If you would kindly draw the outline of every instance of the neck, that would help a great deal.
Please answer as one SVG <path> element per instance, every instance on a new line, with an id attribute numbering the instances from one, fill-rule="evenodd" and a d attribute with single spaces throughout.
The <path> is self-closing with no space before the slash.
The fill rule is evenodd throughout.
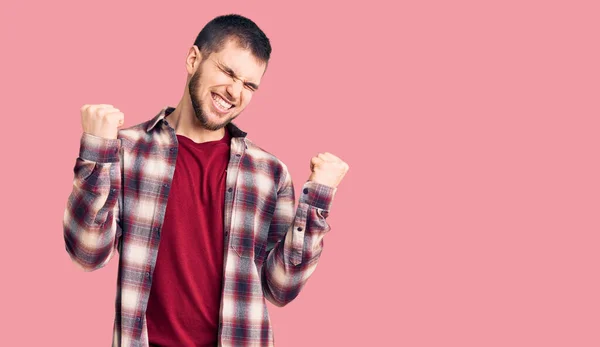
<path id="1" fill-rule="evenodd" d="M 224 128 L 214 131 L 204 128 L 200 121 L 196 118 L 195 113 L 191 104 L 184 103 L 182 100 L 171 114 L 168 115 L 167 120 L 170 126 L 174 128 L 177 135 L 182 135 L 189 138 L 195 142 L 200 143 L 212 141 L 216 141 L 222 139 L 225 134 L 225 130 Z"/>

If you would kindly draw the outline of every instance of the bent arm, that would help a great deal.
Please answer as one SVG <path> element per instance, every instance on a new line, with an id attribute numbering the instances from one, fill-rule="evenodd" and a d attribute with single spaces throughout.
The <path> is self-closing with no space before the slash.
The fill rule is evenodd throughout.
<path id="1" fill-rule="evenodd" d="M 295 299 L 316 268 L 319 259 L 323 248 L 323 238 L 330 229 L 329 225 L 326 221 L 336 189 L 328 186 L 309 181 L 304 184 L 297 209 L 294 209 L 295 198 L 293 184 L 288 171 L 278 192 L 276 207 L 270 227 L 266 258 L 262 270 L 262 281 L 265 297 L 272 303 L 278 306 L 283 306 Z"/>
<path id="2" fill-rule="evenodd" d="M 63 219 L 63 229 L 66 250 L 74 263 L 80 266 L 84 271 L 92 271 L 103 267 L 112 257 L 116 251 L 122 232 L 119 217 L 119 198 L 121 190 L 121 139 L 107 139 L 83 133 L 80 143 L 80 151 L 74 167 L 74 177 L 72 190 L 69 196 Z"/>

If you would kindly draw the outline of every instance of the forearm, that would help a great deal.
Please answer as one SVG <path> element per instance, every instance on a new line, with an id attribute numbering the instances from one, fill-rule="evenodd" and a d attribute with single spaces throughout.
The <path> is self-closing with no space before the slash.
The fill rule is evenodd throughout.
<path id="1" fill-rule="evenodd" d="M 292 223 L 288 224 L 287 231 L 284 237 L 273 248 L 268 254 L 263 267 L 263 286 L 266 298 L 276 305 L 282 306 L 293 300 L 298 294 L 315 270 L 323 248 L 323 238 L 330 229 L 330 225 L 326 221 L 329 212 L 335 189 L 308 181 L 304 186 L 298 207 L 295 212 Z"/>
<path id="2" fill-rule="evenodd" d="M 121 189 L 120 140 L 116 139 L 110 140 L 92 136 L 84 133 L 81 138 L 80 151 L 74 169 L 74 177 L 72 190 L 69 196 L 63 219 L 63 229 L 66 249 L 72 260 L 86 271 L 92 271 L 105 265 L 112 257 L 116 249 L 121 232 L 118 215 L 119 211 L 118 200 Z"/>

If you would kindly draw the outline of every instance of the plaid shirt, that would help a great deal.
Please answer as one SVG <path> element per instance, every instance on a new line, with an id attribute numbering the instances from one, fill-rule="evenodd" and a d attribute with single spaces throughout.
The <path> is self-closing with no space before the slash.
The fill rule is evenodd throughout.
<path id="1" fill-rule="evenodd" d="M 87 272 L 102 268 L 118 250 L 120 256 L 113 336 L 113 346 L 149 346 L 145 315 L 160 239 L 161 230 L 178 151 L 176 133 L 165 119 L 166 106 L 153 119 L 120 131 L 117 139 L 105 139 L 83 133 L 75 166 L 73 188 L 68 199 L 63 222 L 66 249 L 72 260 Z M 295 298 L 315 269 L 323 247 L 323 237 L 331 229 L 326 221 L 336 189 L 309 181 L 305 183 L 296 209 L 293 183 L 285 164 L 250 141 L 238 127 L 231 123 L 227 125 L 232 137 L 226 180 L 224 231 L 225 249 L 223 286 L 218 333 L 219 346 L 274 346 L 274 338 L 265 299 L 277 306 L 284 306 Z"/>

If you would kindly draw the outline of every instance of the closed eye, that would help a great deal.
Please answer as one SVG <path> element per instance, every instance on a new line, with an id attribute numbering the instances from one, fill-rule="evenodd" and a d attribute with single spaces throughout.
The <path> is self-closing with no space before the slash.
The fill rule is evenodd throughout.
<path id="1" fill-rule="evenodd" d="M 258 86 L 252 83 L 246 83 L 245 86 L 247 88 L 251 91 L 254 92 L 258 89 Z"/>

